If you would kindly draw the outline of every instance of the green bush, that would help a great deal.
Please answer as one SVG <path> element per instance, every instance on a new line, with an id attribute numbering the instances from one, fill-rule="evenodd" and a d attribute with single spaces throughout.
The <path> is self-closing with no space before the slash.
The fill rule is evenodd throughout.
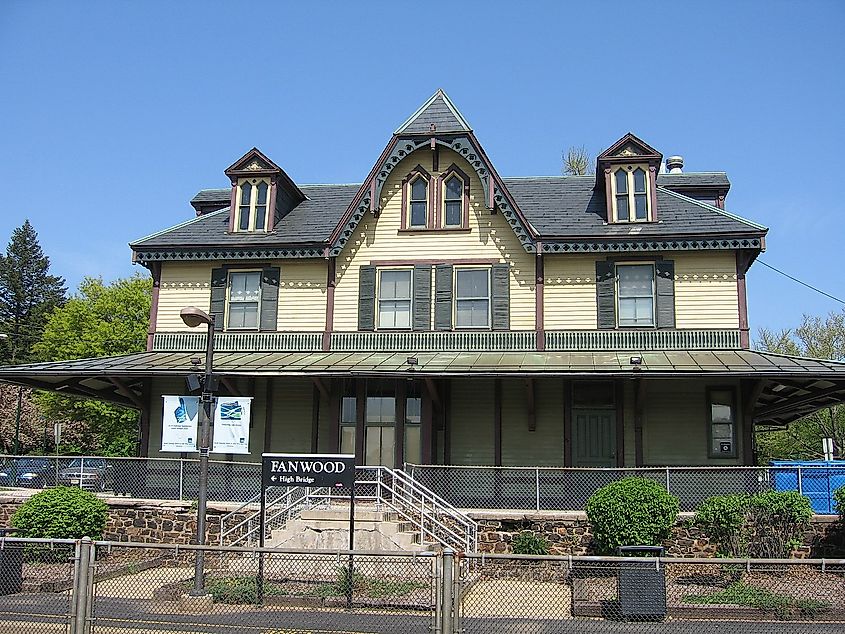
<path id="1" fill-rule="evenodd" d="M 769 491 L 751 496 L 749 504 L 750 521 L 753 533 L 748 554 L 753 557 L 773 558 L 788 557 L 792 549 L 801 545 L 803 534 L 809 526 L 813 513 L 809 499 L 796 491 Z"/>
<path id="2" fill-rule="evenodd" d="M 749 508 L 750 498 L 746 495 L 727 495 L 710 497 L 703 501 L 697 510 L 694 519 L 694 523 L 708 534 L 711 540 L 716 542 L 718 555 L 729 557 L 741 557 L 746 556 L 749 538 Z"/>
<path id="3" fill-rule="evenodd" d="M 525 531 L 514 537 L 511 543 L 513 554 L 538 555 L 549 555 L 549 542 L 542 536 L 530 531 Z"/>
<path id="4" fill-rule="evenodd" d="M 679 500 L 654 481 L 642 478 L 626 478 L 614 482 L 599 489 L 589 498 L 586 509 L 588 518 L 592 528 L 594 545 L 597 552 L 604 554 L 614 554 L 617 547 L 628 545 L 660 545 L 661 541 L 670 535 L 671 528 L 676 523 L 679 510 Z"/>
<path id="5" fill-rule="evenodd" d="M 833 494 L 833 498 L 835 503 L 836 508 L 839 514 L 839 518 L 841 522 L 845 523 L 845 485 L 835 490 Z"/>
<path id="6" fill-rule="evenodd" d="M 78 539 L 86 536 L 95 539 L 101 538 L 106 525 L 108 510 L 107 506 L 92 493 L 71 487 L 57 487 L 45 490 L 31 497 L 19 507 L 11 517 L 11 524 L 16 530 L 16 536 L 31 538 Z"/>

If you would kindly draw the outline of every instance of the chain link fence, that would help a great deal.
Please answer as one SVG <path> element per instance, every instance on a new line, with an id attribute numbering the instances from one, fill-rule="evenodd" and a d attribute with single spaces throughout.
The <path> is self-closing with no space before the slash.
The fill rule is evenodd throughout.
<path id="1" fill-rule="evenodd" d="M 0 487 L 25 488 L 29 489 L 56 486 L 77 486 L 87 490 L 144 499 L 197 500 L 199 476 L 199 460 L 172 458 L 137 458 L 81 456 L 0 456 Z M 261 463 L 210 460 L 209 465 L 208 500 L 219 502 L 246 502 L 257 498 L 260 492 Z"/>
<path id="2" fill-rule="evenodd" d="M 437 553 L 318 551 L 210 547 L 0 538 L 0 629 L 1 633 L 125 634 L 156 631 L 166 633 L 281 632 L 414 634 L 434 631 L 444 634 L 501 632 L 505 634 L 717 632 L 743 634 L 825 634 L 845 631 L 845 560 L 759 560 L 501 555 L 456 555 L 450 550 Z M 204 552 L 205 574 L 202 595 L 193 596 L 194 557 Z"/>
<path id="3" fill-rule="evenodd" d="M 627 477 L 643 477 L 657 481 L 679 498 L 681 511 L 694 511 L 703 500 L 714 495 L 747 493 L 751 494 L 772 490 L 796 490 L 809 497 L 817 513 L 835 513 L 830 502 L 832 492 L 839 486 L 845 486 L 845 466 L 761 467 L 670 467 L 614 468 L 512 467 L 410 465 L 404 467 L 413 479 L 459 508 L 538 510 L 584 510 L 588 499 L 596 490 L 609 483 Z"/>
<path id="4" fill-rule="evenodd" d="M 699 560 L 630 558 L 499 556 L 468 556 L 462 563 L 457 590 L 458 630 L 468 634 L 494 632 L 519 634 L 617 632 L 653 633 L 685 632 L 738 634 L 829 633 L 845 631 L 845 561 L 791 560 Z"/>

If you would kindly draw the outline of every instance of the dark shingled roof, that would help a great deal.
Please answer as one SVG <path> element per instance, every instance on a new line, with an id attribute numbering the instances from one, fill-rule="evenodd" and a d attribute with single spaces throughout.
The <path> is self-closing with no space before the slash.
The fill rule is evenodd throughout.
<path id="1" fill-rule="evenodd" d="M 442 90 L 439 90 L 397 130 L 395 134 L 426 134 L 431 132 L 431 124 L 435 125 L 438 133 L 471 131 L 471 129 L 467 122 L 448 97 Z"/>
<path id="2" fill-rule="evenodd" d="M 766 229 L 751 222 L 659 186 L 657 193 L 658 223 L 607 224 L 605 220 L 606 208 L 604 192 L 595 189 L 595 176 L 555 176 L 548 177 L 505 178 L 505 184 L 525 216 L 542 237 L 584 237 L 617 238 L 636 236 L 656 236 L 760 233 Z"/>
<path id="3" fill-rule="evenodd" d="M 724 174 L 684 173 L 658 176 L 658 223 L 608 224 L 604 221 L 605 207 L 604 192 L 595 189 L 595 176 L 565 176 L 506 178 L 504 182 L 527 219 L 542 237 L 577 238 L 623 238 L 635 236 L 669 237 L 720 234 L 756 234 L 765 231 L 764 227 L 667 189 L 668 184 L 683 189 L 691 183 L 716 185 L 728 181 Z M 309 197 L 281 220 L 273 233 L 229 233 L 229 208 L 212 212 L 134 242 L 130 246 L 143 249 L 156 248 L 187 248 L 203 246 L 268 246 L 325 243 L 360 188 L 359 184 L 313 185 L 300 188 Z M 204 189 L 194 197 L 194 201 L 229 203 L 231 189 Z"/>
<path id="4" fill-rule="evenodd" d="M 231 246 L 248 246 L 321 243 L 326 241 L 360 187 L 357 183 L 340 185 L 316 185 L 299 187 L 309 197 L 278 222 L 274 233 L 229 233 L 229 208 L 212 212 L 131 243 L 131 247 L 149 248 L 162 247 Z M 194 199 L 203 194 L 205 201 L 229 201 L 231 189 L 216 189 L 201 191 Z"/>
<path id="5" fill-rule="evenodd" d="M 677 188 L 682 189 L 705 189 L 730 190 L 730 182 L 727 176 L 724 172 L 683 172 L 681 173 L 668 173 L 658 174 L 657 181 L 658 185 L 662 185 L 671 189 Z"/>

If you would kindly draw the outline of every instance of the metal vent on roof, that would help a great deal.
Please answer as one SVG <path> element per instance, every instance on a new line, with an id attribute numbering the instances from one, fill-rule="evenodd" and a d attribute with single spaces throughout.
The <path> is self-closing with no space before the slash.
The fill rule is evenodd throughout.
<path id="1" fill-rule="evenodd" d="M 666 165 L 670 174 L 682 173 L 684 164 L 684 160 L 682 156 L 675 155 L 667 158 Z"/>

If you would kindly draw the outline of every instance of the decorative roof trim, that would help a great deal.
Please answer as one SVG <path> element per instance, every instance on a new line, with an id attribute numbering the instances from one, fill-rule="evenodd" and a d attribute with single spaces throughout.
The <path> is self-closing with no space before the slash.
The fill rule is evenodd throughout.
<path id="1" fill-rule="evenodd" d="M 458 121 L 464 127 L 467 132 L 473 130 L 465 118 L 456 107 L 448 96 L 442 89 L 439 88 L 428 100 L 400 125 L 398 129 L 393 133 L 397 135 L 403 134 L 406 129 L 440 96 L 448 108 Z"/>
<path id="2" fill-rule="evenodd" d="M 325 248 L 321 246 L 311 246 L 309 247 L 241 247 L 219 248 L 197 248 L 185 250 L 172 249 L 138 250 L 134 252 L 134 261 L 141 264 L 160 261 L 204 261 L 227 260 L 257 260 L 278 259 L 325 258 Z"/>
<path id="3" fill-rule="evenodd" d="M 647 239 L 632 241 L 583 240 L 563 241 L 542 241 L 542 254 L 588 253 L 641 252 L 717 250 L 756 249 L 763 249 L 764 245 L 762 237 L 738 237 L 736 238 L 710 239 L 695 238 Z"/>

